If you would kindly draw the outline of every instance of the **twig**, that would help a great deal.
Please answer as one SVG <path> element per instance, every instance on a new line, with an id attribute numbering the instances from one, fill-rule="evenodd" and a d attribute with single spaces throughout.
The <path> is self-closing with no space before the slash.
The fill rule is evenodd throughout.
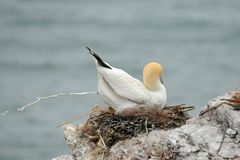
<path id="1" fill-rule="evenodd" d="M 78 115 L 68 120 L 61 124 L 57 125 L 57 127 L 61 127 L 75 120 L 77 120 L 84 116 L 88 115 L 90 113 L 85 113 Z"/>
<path id="2" fill-rule="evenodd" d="M 146 117 L 145 124 L 145 128 L 147 135 L 149 133 L 148 130 L 147 123 L 148 125 L 148 117 Z"/>
<path id="3" fill-rule="evenodd" d="M 37 101 L 36 99 L 35 101 L 28 104 L 24 106 L 17 109 L 18 111 L 22 111 L 31 106 L 35 104 L 36 104 L 42 100 L 52 99 L 60 96 L 76 95 L 80 95 L 91 94 L 95 94 L 98 92 L 82 92 L 80 93 L 59 93 L 54 95 L 50 95 L 45 97 L 37 97 Z"/>
<path id="4" fill-rule="evenodd" d="M 240 100 L 228 99 L 220 99 L 223 100 L 233 103 L 240 103 Z"/>
<path id="5" fill-rule="evenodd" d="M 224 104 L 226 104 L 232 106 L 234 108 L 238 108 L 236 107 L 240 104 L 237 103 L 240 103 L 240 101 L 237 99 L 240 97 L 235 96 L 231 97 L 236 99 L 224 99 L 226 98 L 219 99 L 224 102 L 221 102 L 221 103 L 217 105 L 212 107 L 213 108 L 209 108 L 209 106 L 208 104 L 207 108 L 208 107 L 208 109 L 207 109 L 204 111 L 200 112 L 199 116 L 200 116 L 206 113 L 207 112 L 208 112 L 221 106 Z"/>
<path id="6" fill-rule="evenodd" d="M 221 103 L 217 105 L 210 108 L 209 107 L 211 106 L 207 105 L 208 110 L 207 108 L 206 110 L 199 113 L 199 116 L 201 116 L 210 111 L 216 109 L 224 104 L 231 105 L 233 104 L 226 102 L 221 102 Z"/>
<path id="7" fill-rule="evenodd" d="M 167 105 L 163 108 L 175 108 L 184 106 L 186 104 L 177 104 L 179 105 L 175 105 L 167 106 Z"/>
<path id="8" fill-rule="evenodd" d="M 104 160 L 105 151 L 104 153 L 103 151 L 102 155 L 101 160 Z"/>
<path id="9" fill-rule="evenodd" d="M 163 107 L 166 108 L 172 108 L 178 110 L 182 112 L 187 112 L 192 110 L 196 108 L 193 106 L 184 106 L 187 104 L 178 104 L 180 105 L 168 106 Z"/>
<path id="10" fill-rule="evenodd" d="M 64 96 L 77 95 L 75 96 L 90 94 L 97 94 L 96 90 L 95 92 L 88 92 L 72 93 L 73 92 L 69 93 L 60 93 L 56 94 L 43 97 L 37 97 L 37 99 L 36 100 L 21 107 L 17 108 L 17 111 L 22 111 L 29 107 L 34 105 L 38 103 L 43 100 L 53 99 L 58 97 L 60 96 Z M 0 116 L 4 116 L 8 114 L 10 112 L 7 110 L 5 111 L 1 113 L 0 112 Z"/>
<path id="11" fill-rule="evenodd" d="M 102 144 L 103 145 L 100 144 L 101 147 L 107 151 L 108 150 L 109 150 L 104 141 L 103 138 L 99 132 L 100 141 Z"/>
<path id="12" fill-rule="evenodd" d="M 186 107 L 182 107 L 182 112 L 187 112 L 195 109 L 195 107 L 193 106 L 184 106 Z"/>

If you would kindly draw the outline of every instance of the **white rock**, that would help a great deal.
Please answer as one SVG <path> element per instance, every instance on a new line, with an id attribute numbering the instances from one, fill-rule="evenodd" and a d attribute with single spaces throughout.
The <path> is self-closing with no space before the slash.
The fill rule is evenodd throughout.
<path id="1" fill-rule="evenodd" d="M 229 127 L 226 131 L 226 132 L 229 136 L 229 137 L 233 138 L 237 135 L 237 131 L 230 128 Z"/>

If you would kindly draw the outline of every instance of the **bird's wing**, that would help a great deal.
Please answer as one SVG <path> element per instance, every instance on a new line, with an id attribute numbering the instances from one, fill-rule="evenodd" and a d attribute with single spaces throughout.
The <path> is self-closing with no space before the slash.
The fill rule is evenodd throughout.
<path id="1" fill-rule="evenodd" d="M 142 83 L 138 80 L 134 78 L 124 71 L 123 70 L 112 67 L 112 69 L 108 69 L 103 67 L 98 67 L 98 72 L 105 80 L 108 84 L 114 91 L 116 94 L 122 97 L 130 100 L 137 103 L 143 103 L 149 100 L 150 98 L 150 96 L 146 93 L 146 89 Z"/>

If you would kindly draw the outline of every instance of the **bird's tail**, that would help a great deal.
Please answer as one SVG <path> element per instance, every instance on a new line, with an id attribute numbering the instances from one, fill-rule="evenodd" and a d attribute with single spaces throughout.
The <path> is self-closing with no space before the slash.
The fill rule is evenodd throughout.
<path id="1" fill-rule="evenodd" d="M 97 62 L 99 66 L 106 67 L 104 68 L 113 69 L 101 59 L 102 58 L 98 56 L 91 48 L 87 47 L 85 48 L 89 51 L 87 52 L 92 55 Z"/>

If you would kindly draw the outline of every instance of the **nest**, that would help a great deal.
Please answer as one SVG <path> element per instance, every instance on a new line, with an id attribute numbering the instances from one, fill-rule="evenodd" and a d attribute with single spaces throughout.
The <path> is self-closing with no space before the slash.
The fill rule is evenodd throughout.
<path id="1" fill-rule="evenodd" d="M 189 117 L 185 112 L 193 109 L 195 107 L 180 105 L 170 106 L 163 108 L 157 107 L 159 106 L 153 107 L 145 106 L 125 109 L 124 111 L 116 113 L 115 110 L 109 107 L 101 107 L 97 106 L 93 108 L 88 120 L 81 130 L 82 133 L 95 143 L 100 142 L 104 148 L 108 148 L 115 144 L 119 141 L 136 136 L 140 134 L 144 134 L 156 129 L 170 129 L 179 127 L 183 125 Z"/>

